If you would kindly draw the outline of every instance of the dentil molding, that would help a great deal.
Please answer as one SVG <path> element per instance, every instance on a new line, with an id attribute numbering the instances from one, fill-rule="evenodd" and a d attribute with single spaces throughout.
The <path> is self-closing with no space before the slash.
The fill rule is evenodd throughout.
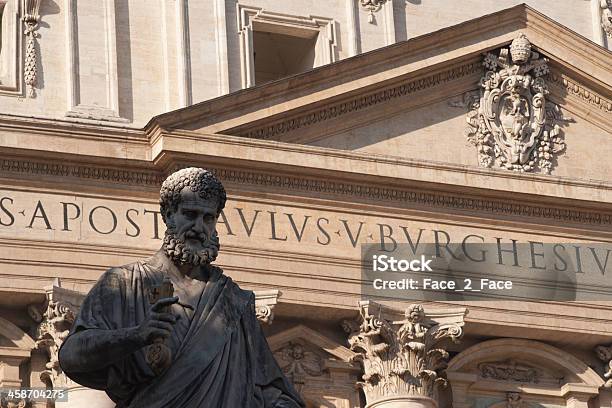
<path id="1" fill-rule="evenodd" d="M 223 181 L 248 186 L 262 186 L 284 191 L 339 195 L 360 199 L 373 200 L 380 203 L 391 202 L 407 204 L 437 209 L 449 209 L 483 213 L 484 214 L 526 217 L 592 225 L 612 225 L 612 214 L 600 211 L 581 210 L 548 204 L 540 206 L 507 199 L 468 197 L 457 194 L 385 186 L 279 174 L 259 171 L 222 168 L 209 166 L 209 170 Z M 102 167 L 93 165 L 65 164 L 14 158 L 0 160 L 0 175 L 20 174 L 30 176 L 68 177 L 117 184 L 124 186 L 139 186 L 157 190 L 165 177 L 164 172 L 154 170 L 150 171 Z"/>

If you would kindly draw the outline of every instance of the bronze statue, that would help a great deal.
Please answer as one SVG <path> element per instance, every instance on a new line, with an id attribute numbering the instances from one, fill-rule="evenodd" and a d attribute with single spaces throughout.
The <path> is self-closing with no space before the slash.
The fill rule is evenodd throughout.
<path id="1" fill-rule="evenodd" d="M 216 227 L 218 217 L 225 204 L 226 194 L 222 185 L 211 172 L 198 168 L 186 168 L 172 174 L 163 183 L 160 194 L 161 214 L 167 228 L 162 248 L 149 259 L 110 269 L 103 274 L 85 299 L 70 333 L 59 352 L 60 366 L 71 379 L 87 387 L 104 390 L 118 407 L 141 408 L 194 408 L 198 407 L 231 408 L 297 408 L 305 405 L 282 373 L 271 352 L 255 315 L 254 293 L 243 290 L 212 263 L 218 254 L 219 242 Z"/>

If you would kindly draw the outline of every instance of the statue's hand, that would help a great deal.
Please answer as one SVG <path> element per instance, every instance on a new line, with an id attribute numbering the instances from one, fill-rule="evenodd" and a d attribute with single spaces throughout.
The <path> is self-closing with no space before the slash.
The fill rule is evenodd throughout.
<path id="1" fill-rule="evenodd" d="M 164 311 L 167 307 L 178 302 L 178 297 L 176 297 L 164 298 L 160 299 L 151 306 L 149 316 L 137 327 L 137 335 L 139 340 L 143 346 L 151 344 L 158 338 L 168 338 L 173 330 L 173 326 L 179 318 L 171 313 Z"/>

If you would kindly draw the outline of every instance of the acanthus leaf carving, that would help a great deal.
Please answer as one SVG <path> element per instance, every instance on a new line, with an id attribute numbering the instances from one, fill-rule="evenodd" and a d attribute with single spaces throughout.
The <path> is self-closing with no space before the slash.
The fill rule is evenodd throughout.
<path id="1" fill-rule="evenodd" d="M 381 317 L 380 306 L 372 302 L 362 301 L 359 306 L 360 310 L 360 322 L 350 321 L 343 321 L 344 328 L 349 334 L 348 340 L 351 350 L 356 353 L 355 360 L 361 362 L 363 370 L 362 382 L 357 384 L 364 390 L 368 404 L 379 399 L 390 396 L 421 396 L 435 399 L 437 386 L 446 386 L 445 370 L 449 354 L 441 345 L 443 340 L 458 342 L 463 333 L 463 319 L 451 322 L 436 322 L 427 317 L 422 305 L 414 304 L 405 311 L 405 319 L 401 321 L 392 321 Z M 378 307 L 378 313 L 371 311 Z"/>
<path id="2" fill-rule="evenodd" d="M 46 370 L 41 373 L 40 377 L 43 382 L 52 388 L 65 387 L 72 382 L 63 372 L 59 364 L 59 350 L 64 341 L 67 337 L 78 312 L 79 306 L 73 299 L 79 298 L 74 296 L 72 292 L 62 288 L 58 278 L 51 288 L 47 290 L 47 307 L 38 326 L 35 340 L 38 348 L 45 351 L 49 359 L 46 365 Z M 31 317 L 36 320 L 37 316 L 30 310 Z M 65 298 L 62 294 L 68 294 Z"/>
<path id="3" fill-rule="evenodd" d="M 480 96 L 465 103 L 470 107 L 467 117 L 468 126 L 466 133 L 467 140 L 477 147 L 479 165 L 483 167 L 491 167 L 495 166 L 515 171 L 524 172 L 539 170 L 544 173 L 550 174 L 555 156 L 566 148 L 559 123 L 564 120 L 559 107 L 546 99 L 549 92 L 545 77 L 549 72 L 546 58 L 541 58 L 538 53 L 532 51 L 531 44 L 524 34 L 520 34 L 509 47 L 500 51 L 498 56 L 490 53 L 485 55 L 483 63 L 487 71 L 480 81 Z"/>

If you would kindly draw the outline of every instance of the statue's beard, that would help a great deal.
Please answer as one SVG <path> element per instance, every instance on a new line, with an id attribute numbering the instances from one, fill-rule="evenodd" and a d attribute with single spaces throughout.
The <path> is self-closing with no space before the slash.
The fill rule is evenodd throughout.
<path id="1" fill-rule="evenodd" d="M 170 226 L 166 231 L 163 243 L 163 248 L 167 256 L 177 265 L 190 265 L 197 266 L 211 263 L 216 259 L 220 247 L 218 235 L 216 231 L 210 237 L 203 233 L 193 237 L 199 239 L 203 248 L 195 252 L 186 242 L 185 235 L 179 236 Z M 194 234 L 189 232 L 186 234 Z"/>

